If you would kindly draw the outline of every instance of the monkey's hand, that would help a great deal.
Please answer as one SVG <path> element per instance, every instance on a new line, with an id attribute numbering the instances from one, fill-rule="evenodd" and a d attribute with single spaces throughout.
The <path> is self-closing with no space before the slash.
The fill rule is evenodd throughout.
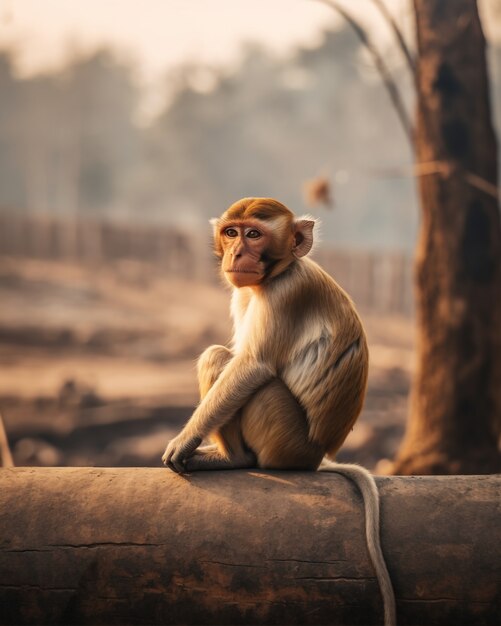
<path id="1" fill-rule="evenodd" d="M 187 435 L 182 432 L 176 437 L 170 441 L 162 458 L 163 463 L 172 470 L 177 473 L 185 473 L 185 463 L 188 458 L 192 456 L 197 447 L 201 444 L 202 440 L 200 437 Z"/>

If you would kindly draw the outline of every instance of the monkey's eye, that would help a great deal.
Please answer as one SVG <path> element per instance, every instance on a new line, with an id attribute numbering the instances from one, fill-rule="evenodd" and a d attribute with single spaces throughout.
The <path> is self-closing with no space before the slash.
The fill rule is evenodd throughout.
<path id="1" fill-rule="evenodd" d="M 238 233 L 236 229 L 232 228 L 227 228 L 224 232 L 224 233 L 227 237 L 234 238 L 238 236 Z"/>
<path id="2" fill-rule="evenodd" d="M 246 236 L 249 238 L 258 238 L 262 235 L 261 234 L 258 230 L 254 229 L 247 231 Z"/>

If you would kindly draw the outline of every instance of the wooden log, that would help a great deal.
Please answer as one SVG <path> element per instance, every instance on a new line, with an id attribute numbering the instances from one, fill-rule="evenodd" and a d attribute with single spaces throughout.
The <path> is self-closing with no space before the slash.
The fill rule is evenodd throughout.
<path id="1" fill-rule="evenodd" d="M 353 485 L 338 475 L 321 473 L 241 471 L 199 473 L 184 478 L 163 469 L 17 468 L 0 470 L 0 624 L 382 624 L 382 601 L 365 546 L 363 513 L 359 494 Z M 377 479 L 382 501 L 382 543 L 397 596 L 398 624 L 484 625 L 499 623 L 501 586 L 501 476 L 457 477 L 391 477 Z"/>

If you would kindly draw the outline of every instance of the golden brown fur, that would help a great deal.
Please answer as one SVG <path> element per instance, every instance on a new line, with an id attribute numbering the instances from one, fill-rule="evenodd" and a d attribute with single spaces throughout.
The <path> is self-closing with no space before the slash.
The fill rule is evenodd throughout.
<path id="1" fill-rule="evenodd" d="M 235 203 L 214 224 L 216 253 L 222 260 L 223 272 L 232 284 L 243 278 L 230 275 L 245 267 L 245 285 L 234 289 L 231 308 L 234 325 L 232 347 L 212 346 L 201 356 L 198 370 L 201 394 L 201 403 L 180 435 L 170 445 L 163 460 L 177 471 L 221 467 L 247 467 L 316 469 L 325 454 L 334 455 L 351 429 L 362 408 L 368 372 L 368 351 L 363 327 L 350 299 L 334 280 L 313 261 L 304 257 L 311 250 L 313 221 L 309 219 L 295 220 L 293 214 L 277 200 L 248 198 Z M 210 435 L 217 447 L 196 450 L 201 440 Z M 259 230 L 259 238 L 244 239 L 251 228 Z M 249 280 L 248 272 L 255 267 L 257 272 Z"/>
<path id="2" fill-rule="evenodd" d="M 293 412 L 301 411 L 302 419 L 296 419 L 296 428 L 303 433 L 305 422 L 309 426 L 303 443 L 312 442 L 318 445 L 322 451 L 317 466 L 325 453 L 334 454 L 342 444 L 362 408 L 368 369 L 368 352 L 363 328 L 348 297 L 335 282 L 312 261 L 303 258 L 294 262 L 284 274 L 259 289 L 235 290 L 232 305 L 235 327 L 233 346 L 236 354 L 250 354 L 257 360 L 269 364 L 275 375 L 289 391 L 289 405 L 294 402 Z"/>

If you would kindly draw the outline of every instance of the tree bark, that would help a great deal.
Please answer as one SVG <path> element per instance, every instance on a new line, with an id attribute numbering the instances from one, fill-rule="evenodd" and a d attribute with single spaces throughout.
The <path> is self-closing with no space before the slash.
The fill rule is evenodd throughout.
<path id="1" fill-rule="evenodd" d="M 183 477 L 164 469 L 16 468 L 0 470 L 0 624 L 47 624 L 256 625 L 362 625 L 383 623 L 382 599 L 367 552 L 361 496 L 352 483 L 339 475 L 317 472 L 276 472 L 252 471 L 203 472 Z M 498 624 L 501 607 L 501 543 L 499 533 L 501 477 L 451 477 L 376 478 L 381 498 L 381 542 L 396 595 L 398 626 L 423 624 L 464 626 Z"/>
<path id="2" fill-rule="evenodd" d="M 418 51 L 418 120 L 416 138 L 417 164 L 436 162 L 436 173 L 419 178 L 422 219 L 416 257 L 417 351 L 418 365 L 412 393 L 407 432 L 391 471 L 395 474 L 486 473 L 501 471 L 501 457 L 498 445 L 501 417 L 501 234 L 497 184 L 497 146 L 491 118 L 484 38 L 475 0 L 414 0 Z"/>

